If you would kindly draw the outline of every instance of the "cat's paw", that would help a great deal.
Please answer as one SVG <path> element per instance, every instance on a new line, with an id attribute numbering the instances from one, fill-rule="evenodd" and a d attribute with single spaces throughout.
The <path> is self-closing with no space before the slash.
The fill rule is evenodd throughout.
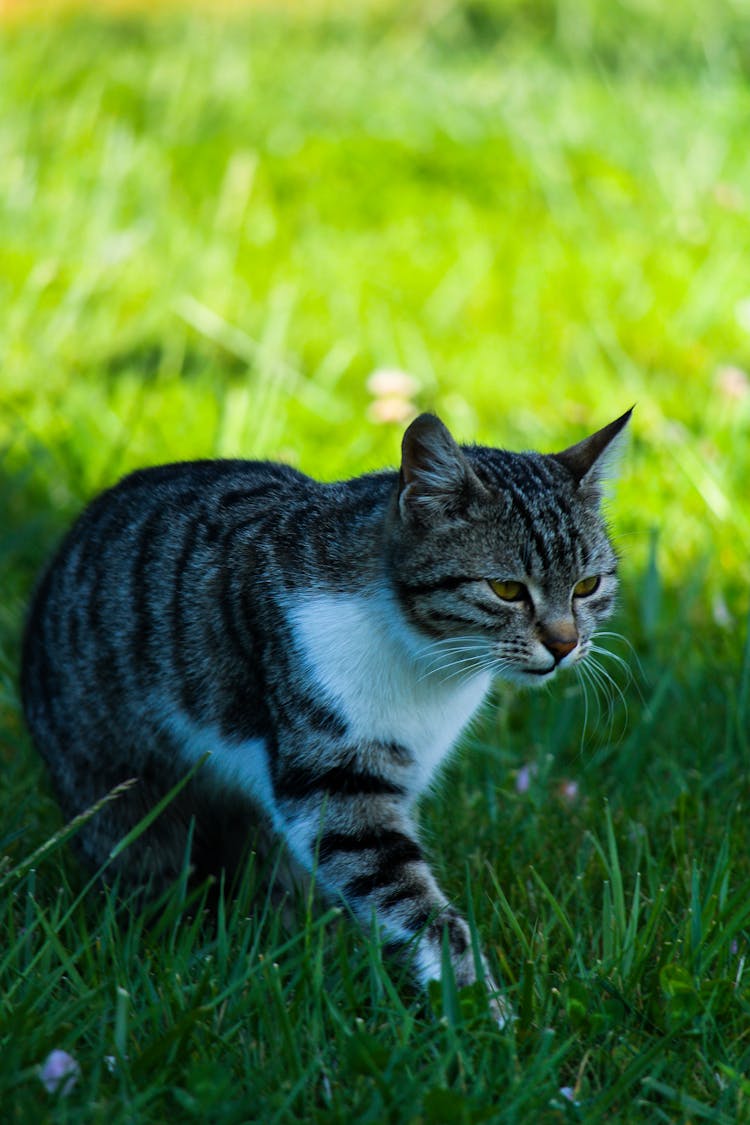
<path id="1" fill-rule="evenodd" d="M 485 982 L 488 992 L 488 1000 L 490 1012 L 500 1030 L 507 1030 L 517 1018 L 512 1006 L 503 995 L 493 981 L 488 978 Z"/>

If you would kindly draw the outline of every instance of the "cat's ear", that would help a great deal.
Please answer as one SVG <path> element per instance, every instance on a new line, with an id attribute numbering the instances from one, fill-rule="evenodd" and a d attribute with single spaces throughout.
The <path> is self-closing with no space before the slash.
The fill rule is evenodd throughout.
<path id="1" fill-rule="evenodd" d="M 405 432 L 402 442 L 402 457 L 399 486 L 399 507 L 402 514 L 429 512 L 446 514 L 459 513 L 467 506 L 473 490 L 481 491 L 482 487 L 457 443 L 441 420 L 432 414 L 424 413 L 415 419 Z"/>
<path id="2" fill-rule="evenodd" d="M 579 486 L 597 491 L 605 479 L 613 475 L 614 467 L 622 441 L 621 434 L 631 416 L 633 407 L 603 428 L 562 452 L 552 455 L 554 459 L 566 467 L 573 476 Z"/>

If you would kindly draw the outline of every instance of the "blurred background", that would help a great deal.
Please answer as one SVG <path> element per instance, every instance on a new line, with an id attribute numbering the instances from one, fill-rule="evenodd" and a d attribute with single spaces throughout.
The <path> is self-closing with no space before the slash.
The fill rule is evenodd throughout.
<path id="1" fill-rule="evenodd" d="M 629 634 L 688 621 L 702 643 L 740 653 L 748 608 L 750 431 L 750 8 L 739 0 L 617 0 L 489 0 L 361 1 L 45 4 L 4 0 L 0 32 L 0 556 L 5 668 L 14 668 L 20 619 L 33 575 L 65 523 L 90 495 L 135 466 L 172 459 L 233 455 L 280 458 L 329 480 L 397 461 L 402 426 L 419 409 L 436 410 L 460 438 L 522 448 L 561 449 L 636 404 L 632 441 L 612 510 L 623 555 Z"/>

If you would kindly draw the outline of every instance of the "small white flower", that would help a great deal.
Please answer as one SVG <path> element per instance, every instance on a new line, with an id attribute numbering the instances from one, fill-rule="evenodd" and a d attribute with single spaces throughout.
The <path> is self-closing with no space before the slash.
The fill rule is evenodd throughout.
<path id="1" fill-rule="evenodd" d="M 379 397 L 373 401 L 368 409 L 368 417 L 378 423 L 387 423 L 391 422 L 401 424 L 411 421 L 417 414 L 417 409 L 411 401 L 395 396 Z"/>
<path id="2" fill-rule="evenodd" d="M 417 416 L 418 411 L 412 399 L 419 389 L 419 383 L 413 376 L 401 370 L 384 368 L 374 371 L 367 381 L 367 389 L 373 397 L 368 410 L 368 415 L 374 422 L 403 424 Z"/>
<path id="3" fill-rule="evenodd" d="M 734 625 L 734 619 L 722 595 L 718 592 L 714 597 L 712 604 L 712 615 L 715 623 L 721 628 L 728 629 Z"/>
<path id="4" fill-rule="evenodd" d="M 61 1088 L 61 1096 L 67 1096 L 72 1090 L 81 1074 L 79 1063 L 73 1057 L 63 1050 L 55 1049 L 48 1056 L 38 1071 L 40 1079 L 48 1093 L 53 1094 Z"/>
<path id="5" fill-rule="evenodd" d="M 367 389 L 375 398 L 394 397 L 409 399 L 419 391 L 419 384 L 415 377 L 408 373 L 398 369 L 384 368 L 377 370 L 371 374 L 367 381 Z"/>

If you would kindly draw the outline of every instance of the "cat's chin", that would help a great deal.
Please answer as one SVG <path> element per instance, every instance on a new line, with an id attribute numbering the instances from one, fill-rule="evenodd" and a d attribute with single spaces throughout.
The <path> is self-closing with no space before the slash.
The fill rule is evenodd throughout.
<path id="1" fill-rule="evenodd" d="M 503 671 L 502 678 L 519 685 L 536 687 L 543 683 L 548 683 L 555 675 L 558 667 L 555 663 L 552 667 L 541 669 L 522 668 L 512 669 L 506 669 Z"/>

